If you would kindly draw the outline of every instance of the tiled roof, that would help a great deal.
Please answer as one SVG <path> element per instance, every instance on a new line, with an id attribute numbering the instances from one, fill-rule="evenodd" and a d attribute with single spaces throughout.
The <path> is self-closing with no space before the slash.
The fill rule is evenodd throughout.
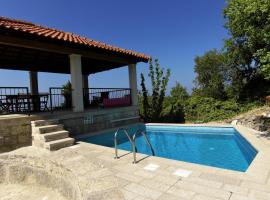
<path id="1" fill-rule="evenodd" d="M 150 58 L 147 55 L 133 51 L 125 49 L 110 45 L 83 37 L 72 33 L 54 29 L 38 25 L 28 22 L 20 20 L 12 19 L 4 17 L 0 17 L 0 28 L 3 28 L 15 30 L 15 31 L 27 33 L 42 37 L 47 38 L 54 40 L 58 40 L 80 45 L 97 48 L 98 49 L 102 49 L 110 51 L 128 55 L 136 57 L 144 60 L 146 61 Z"/>

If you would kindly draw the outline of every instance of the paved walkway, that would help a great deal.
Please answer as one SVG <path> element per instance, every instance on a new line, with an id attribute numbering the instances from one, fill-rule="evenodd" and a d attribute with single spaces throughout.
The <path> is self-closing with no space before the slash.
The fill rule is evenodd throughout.
<path id="1" fill-rule="evenodd" d="M 29 186 L 23 185 L 17 185 L 9 184 L 7 185 L 0 185 L 0 195 L 1 193 L 0 199 L 3 200 L 66 200 L 66 199 L 62 197 L 59 193 L 53 191 L 46 188 Z"/>
<path id="2" fill-rule="evenodd" d="M 67 168 L 72 169 L 76 176 L 84 179 L 86 187 L 92 188 L 90 192 L 104 191 L 108 191 L 104 197 L 99 199 L 115 199 L 138 200 L 236 200 L 270 200 L 270 146 L 263 142 L 264 138 L 259 138 L 249 129 L 242 127 L 237 127 L 250 142 L 260 151 L 249 168 L 246 173 L 205 166 L 155 157 L 138 154 L 139 164 L 132 164 L 132 154 L 125 151 L 119 151 L 120 159 L 114 159 L 114 149 L 82 142 L 72 147 L 66 148 L 55 152 L 45 153 L 42 156 L 56 161 Z M 41 155 L 35 148 L 30 147 L 20 149 L 13 153 L 20 154 L 24 154 L 37 156 Z M 100 168 L 91 169 L 92 164 Z"/>

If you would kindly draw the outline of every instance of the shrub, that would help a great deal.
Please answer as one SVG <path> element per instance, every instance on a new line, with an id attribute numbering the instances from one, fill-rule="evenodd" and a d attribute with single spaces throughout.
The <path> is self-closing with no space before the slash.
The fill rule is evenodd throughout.
<path id="1" fill-rule="evenodd" d="M 239 103 L 235 100 L 232 99 L 224 101 L 220 100 L 217 100 L 213 98 L 209 97 L 191 96 L 187 101 L 184 108 L 186 119 L 187 121 L 194 122 L 205 122 L 222 120 L 230 118 L 240 113 L 245 112 L 260 105 L 260 103 L 259 102 L 247 103 Z"/>

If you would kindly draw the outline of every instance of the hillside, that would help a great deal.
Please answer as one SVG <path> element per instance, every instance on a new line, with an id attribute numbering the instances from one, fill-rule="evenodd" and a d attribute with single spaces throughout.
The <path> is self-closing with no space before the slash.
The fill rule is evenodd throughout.
<path id="1" fill-rule="evenodd" d="M 237 120 L 237 124 L 239 124 L 249 127 L 258 131 L 270 133 L 270 107 L 268 106 L 262 106 L 264 107 L 257 108 L 242 114 L 236 116 L 231 119 L 226 120 L 223 122 L 228 123 L 230 123 L 235 120 Z"/>

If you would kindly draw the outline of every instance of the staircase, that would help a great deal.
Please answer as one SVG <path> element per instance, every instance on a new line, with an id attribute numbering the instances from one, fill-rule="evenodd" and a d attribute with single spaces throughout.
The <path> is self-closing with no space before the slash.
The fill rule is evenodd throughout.
<path id="1" fill-rule="evenodd" d="M 74 139 L 69 137 L 69 132 L 65 130 L 64 129 L 63 125 L 59 123 L 58 119 L 52 119 L 48 120 L 41 120 L 31 121 L 32 133 L 32 145 L 38 147 L 44 148 L 49 150 L 52 151 L 58 150 L 65 147 L 71 146 L 73 145 L 75 140 Z"/>

